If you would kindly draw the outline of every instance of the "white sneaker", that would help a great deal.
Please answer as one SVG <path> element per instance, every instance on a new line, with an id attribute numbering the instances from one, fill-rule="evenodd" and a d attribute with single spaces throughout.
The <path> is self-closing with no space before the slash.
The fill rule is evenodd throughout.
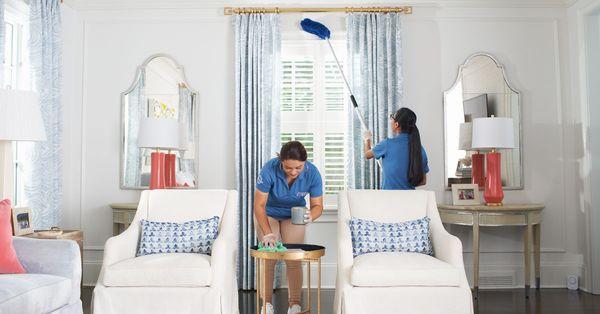
<path id="1" fill-rule="evenodd" d="M 272 304 L 270 303 L 266 303 L 262 308 L 260 314 L 266 313 L 267 314 L 274 314 L 274 308 Z M 266 312 L 265 310 L 266 307 Z"/>
<path id="2" fill-rule="evenodd" d="M 301 312 L 302 311 L 300 305 L 296 304 L 293 304 L 292 306 L 288 308 L 288 314 L 297 314 Z"/>

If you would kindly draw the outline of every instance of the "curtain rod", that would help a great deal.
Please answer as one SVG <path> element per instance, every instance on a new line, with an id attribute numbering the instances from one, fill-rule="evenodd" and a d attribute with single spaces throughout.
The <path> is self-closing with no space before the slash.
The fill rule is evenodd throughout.
<path id="1" fill-rule="evenodd" d="M 301 8 L 285 7 L 286 8 L 277 7 L 224 7 L 224 15 L 259 13 L 307 13 L 330 12 L 341 12 L 346 13 L 363 12 L 386 13 L 397 13 L 412 14 L 412 7 L 408 6 L 402 7 L 356 7 L 318 8 L 312 7 Z"/>

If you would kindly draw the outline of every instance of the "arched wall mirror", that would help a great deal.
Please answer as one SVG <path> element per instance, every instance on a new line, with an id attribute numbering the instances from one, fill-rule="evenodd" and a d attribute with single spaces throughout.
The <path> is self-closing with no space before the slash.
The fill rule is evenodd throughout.
<path id="1" fill-rule="evenodd" d="M 444 122 L 445 144 L 445 182 L 448 189 L 453 183 L 472 183 L 472 164 L 471 155 L 478 152 L 470 147 L 470 135 L 465 135 L 473 119 L 481 117 L 509 117 L 513 119 L 514 127 L 515 149 L 500 149 L 501 155 L 501 162 L 502 184 L 505 189 L 523 189 L 522 147 L 521 134 L 521 104 L 520 93 L 509 84 L 504 69 L 493 56 L 485 53 L 477 53 L 468 57 L 463 65 L 459 66 L 457 78 L 452 87 L 444 93 Z"/>
<path id="2" fill-rule="evenodd" d="M 146 117 L 164 119 L 178 119 L 179 127 L 178 148 L 170 152 L 176 155 L 176 183 L 178 188 L 197 188 L 197 180 L 198 158 L 197 153 L 198 125 L 196 101 L 197 97 L 197 92 L 190 88 L 186 81 L 183 69 L 173 58 L 164 54 L 158 54 L 150 57 L 137 69 L 137 73 L 131 87 L 121 95 L 122 117 L 121 137 L 122 135 L 120 189 L 148 189 L 150 182 L 151 159 L 150 155 L 153 149 L 138 147 L 138 140 L 141 120 Z"/>

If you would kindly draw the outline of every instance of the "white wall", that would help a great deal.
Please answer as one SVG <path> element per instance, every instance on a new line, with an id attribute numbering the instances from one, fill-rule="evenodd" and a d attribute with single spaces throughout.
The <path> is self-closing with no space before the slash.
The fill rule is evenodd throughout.
<path id="1" fill-rule="evenodd" d="M 592 202 L 599 194 L 592 188 L 592 158 L 598 158 L 598 154 L 592 155 L 592 142 L 597 131 L 593 132 L 590 122 L 594 120 L 590 115 L 590 110 L 594 102 L 598 101 L 597 97 L 590 98 L 588 92 L 597 92 L 598 80 L 595 84 L 590 78 L 588 69 L 592 68 L 588 61 L 598 60 L 593 53 L 590 58 L 586 46 L 593 42 L 589 36 L 587 42 L 585 27 L 587 17 L 596 14 L 600 8 L 600 2 L 596 0 L 580 0 L 567 9 L 569 52 L 567 65 L 569 70 L 565 74 L 570 77 L 569 87 L 566 91 L 568 101 L 563 112 L 565 118 L 563 127 L 565 139 L 565 165 L 567 172 L 572 175 L 566 177 L 567 195 L 573 210 L 572 215 L 577 218 L 577 227 L 580 247 L 579 248 L 584 255 L 584 267 L 582 275 L 585 289 L 600 294 L 600 251 L 598 247 L 600 243 L 600 229 L 596 226 L 600 225 L 600 207 L 599 202 Z M 592 287 L 592 275 L 596 280 L 596 284 Z M 598 255 L 592 258 L 594 252 Z"/>
<path id="2" fill-rule="evenodd" d="M 120 110 L 119 96 L 133 80 L 136 68 L 149 55 L 160 52 L 171 54 L 185 69 L 190 85 L 199 91 L 200 125 L 200 188 L 234 188 L 234 104 L 233 33 L 230 16 L 222 16 L 222 5 L 188 7 L 186 3 L 167 5 L 168 9 L 158 10 L 109 8 L 97 1 L 74 2 L 76 10 L 63 6 L 64 39 L 65 171 L 64 227 L 82 228 L 85 233 L 85 284 L 93 284 L 100 266 L 103 244 L 112 232 L 110 202 L 136 202 L 140 192 L 119 190 L 118 177 Z M 413 14 L 405 17 L 403 35 L 405 90 L 407 99 L 417 110 L 423 142 L 428 151 L 431 169 L 427 189 L 436 190 L 439 202 L 450 202 L 450 194 L 443 189 L 443 122 L 442 92 L 452 85 L 458 66 L 473 52 L 484 51 L 495 55 L 504 66 L 511 84 L 522 92 L 523 118 L 523 145 L 525 189 L 521 191 L 506 191 L 506 202 L 541 202 L 546 204 L 542 229 L 542 285 L 547 286 L 564 286 L 566 274 L 582 274 L 585 238 L 579 230 L 584 220 L 580 216 L 577 190 L 571 185 L 578 174 L 567 159 L 566 152 L 573 145 L 565 114 L 571 89 L 566 10 L 551 1 L 552 8 L 483 8 L 447 7 L 430 4 L 415 6 Z M 481 271 L 515 274 L 517 285 L 522 285 L 522 235 L 519 229 L 484 229 L 482 233 Z M 328 213 L 320 222 L 310 227 L 306 241 L 324 243 L 328 249 L 324 264 L 324 284 L 333 287 L 335 279 L 335 213 Z M 453 227 L 450 231 L 463 239 L 467 272 L 471 269 L 471 233 L 467 228 Z M 142 5 L 135 1 L 126 3 L 134 7 Z"/>
<path id="3" fill-rule="evenodd" d="M 136 68 L 149 56 L 156 53 L 168 53 L 183 65 L 190 85 L 199 91 L 200 157 L 201 155 L 199 188 L 234 188 L 234 95 L 233 48 L 230 21 L 213 11 L 207 12 L 200 10 L 177 10 L 156 12 L 110 11 L 76 12 L 63 5 L 65 54 L 64 103 L 66 115 L 65 132 L 65 172 L 64 205 L 65 227 L 83 228 L 85 235 L 85 274 L 84 283 L 91 284 L 95 282 L 101 259 L 101 254 L 105 240 L 111 235 L 112 213 L 108 204 L 116 202 L 137 202 L 140 192 L 119 189 L 120 99 L 120 93 L 127 89 L 134 79 Z"/>
<path id="4" fill-rule="evenodd" d="M 591 166 L 590 174 L 591 180 L 591 190 L 600 186 L 600 87 L 600 4 L 594 13 L 587 17 L 586 30 L 586 71 L 588 74 L 587 88 L 588 94 L 588 107 L 590 110 L 589 120 Z M 592 247 L 591 256 L 592 288 L 593 293 L 600 294 L 600 194 L 594 193 L 591 204 L 593 208 L 593 212 L 590 221 L 590 246 Z"/>
<path id="5" fill-rule="evenodd" d="M 562 106 L 564 101 L 562 67 L 565 51 L 565 22 L 562 9 L 481 9 L 447 8 L 438 10 L 432 22 L 426 18 L 418 22 L 420 27 L 412 32 L 411 24 L 407 26 L 406 47 L 413 47 L 406 50 L 406 67 L 407 95 L 410 102 L 424 108 L 418 112 L 421 123 L 428 123 L 421 127 L 425 143 L 429 151 L 431 163 L 438 166 L 432 173 L 429 187 L 438 191 L 438 197 L 442 197 L 443 163 L 441 91 L 450 87 L 456 77 L 458 65 L 470 54 L 477 51 L 484 51 L 493 54 L 505 68 L 509 81 L 521 94 L 523 118 L 522 122 L 525 189 L 520 191 L 505 191 L 505 202 L 540 202 L 546 204 L 543 217 L 542 234 L 542 286 L 564 286 L 564 276 L 571 273 L 579 274 L 582 262 L 581 252 L 576 232 L 570 232 L 577 225 L 567 198 L 564 182 L 566 175 L 563 159 L 564 146 Z M 492 274 L 515 274 L 518 285 L 523 283 L 522 233 L 518 228 L 486 228 L 481 233 L 481 275 Z M 463 227 L 452 227 L 451 232 L 461 237 L 465 251 L 465 263 L 470 274 L 471 253 L 471 230 Z M 427 23 L 435 24 L 428 35 L 418 32 L 427 29 L 421 25 Z M 450 193 L 444 193 L 444 200 L 450 201 Z M 416 38 L 412 42 L 412 33 Z"/>
<path id="6" fill-rule="evenodd" d="M 594 0 L 581 0 L 568 9 L 568 16 L 571 52 L 569 63 L 571 72 L 571 106 L 564 111 L 569 118 L 568 123 L 565 128 L 569 138 L 575 139 L 576 145 L 572 147 L 573 153 L 568 156 L 569 170 L 576 174 L 572 183 L 575 188 L 574 199 L 577 210 L 577 216 L 581 217 L 581 221 L 578 226 L 584 230 L 585 245 L 583 248 L 585 265 L 584 278 L 588 283 L 586 288 L 595 293 L 600 295 L 600 227 L 600 197 L 597 192 L 597 187 L 600 183 L 600 149 L 600 115 L 598 114 L 600 77 L 600 64 L 597 57 L 600 53 L 600 1 Z"/>

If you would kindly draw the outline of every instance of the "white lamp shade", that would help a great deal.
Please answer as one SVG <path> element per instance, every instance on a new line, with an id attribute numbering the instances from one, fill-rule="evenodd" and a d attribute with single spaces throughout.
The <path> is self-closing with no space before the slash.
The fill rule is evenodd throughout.
<path id="1" fill-rule="evenodd" d="M 468 151 L 472 149 L 472 125 L 471 121 L 466 123 L 462 123 L 460 124 L 459 135 L 459 150 L 463 150 Z"/>
<path id="2" fill-rule="evenodd" d="M 0 89 L 0 140 L 15 141 L 46 141 L 46 133 L 40 109 L 38 95 L 30 91 Z"/>
<path id="3" fill-rule="evenodd" d="M 487 149 L 510 148 L 514 148 L 515 144 L 514 137 L 514 126 L 512 118 L 496 117 L 491 117 L 487 118 L 477 118 L 473 120 L 472 141 L 472 149 Z"/>
<path id="4" fill-rule="evenodd" d="M 138 147 L 143 148 L 170 149 L 178 149 L 179 145 L 179 124 L 176 119 L 162 118 L 146 118 L 141 118 L 138 139 Z"/>

